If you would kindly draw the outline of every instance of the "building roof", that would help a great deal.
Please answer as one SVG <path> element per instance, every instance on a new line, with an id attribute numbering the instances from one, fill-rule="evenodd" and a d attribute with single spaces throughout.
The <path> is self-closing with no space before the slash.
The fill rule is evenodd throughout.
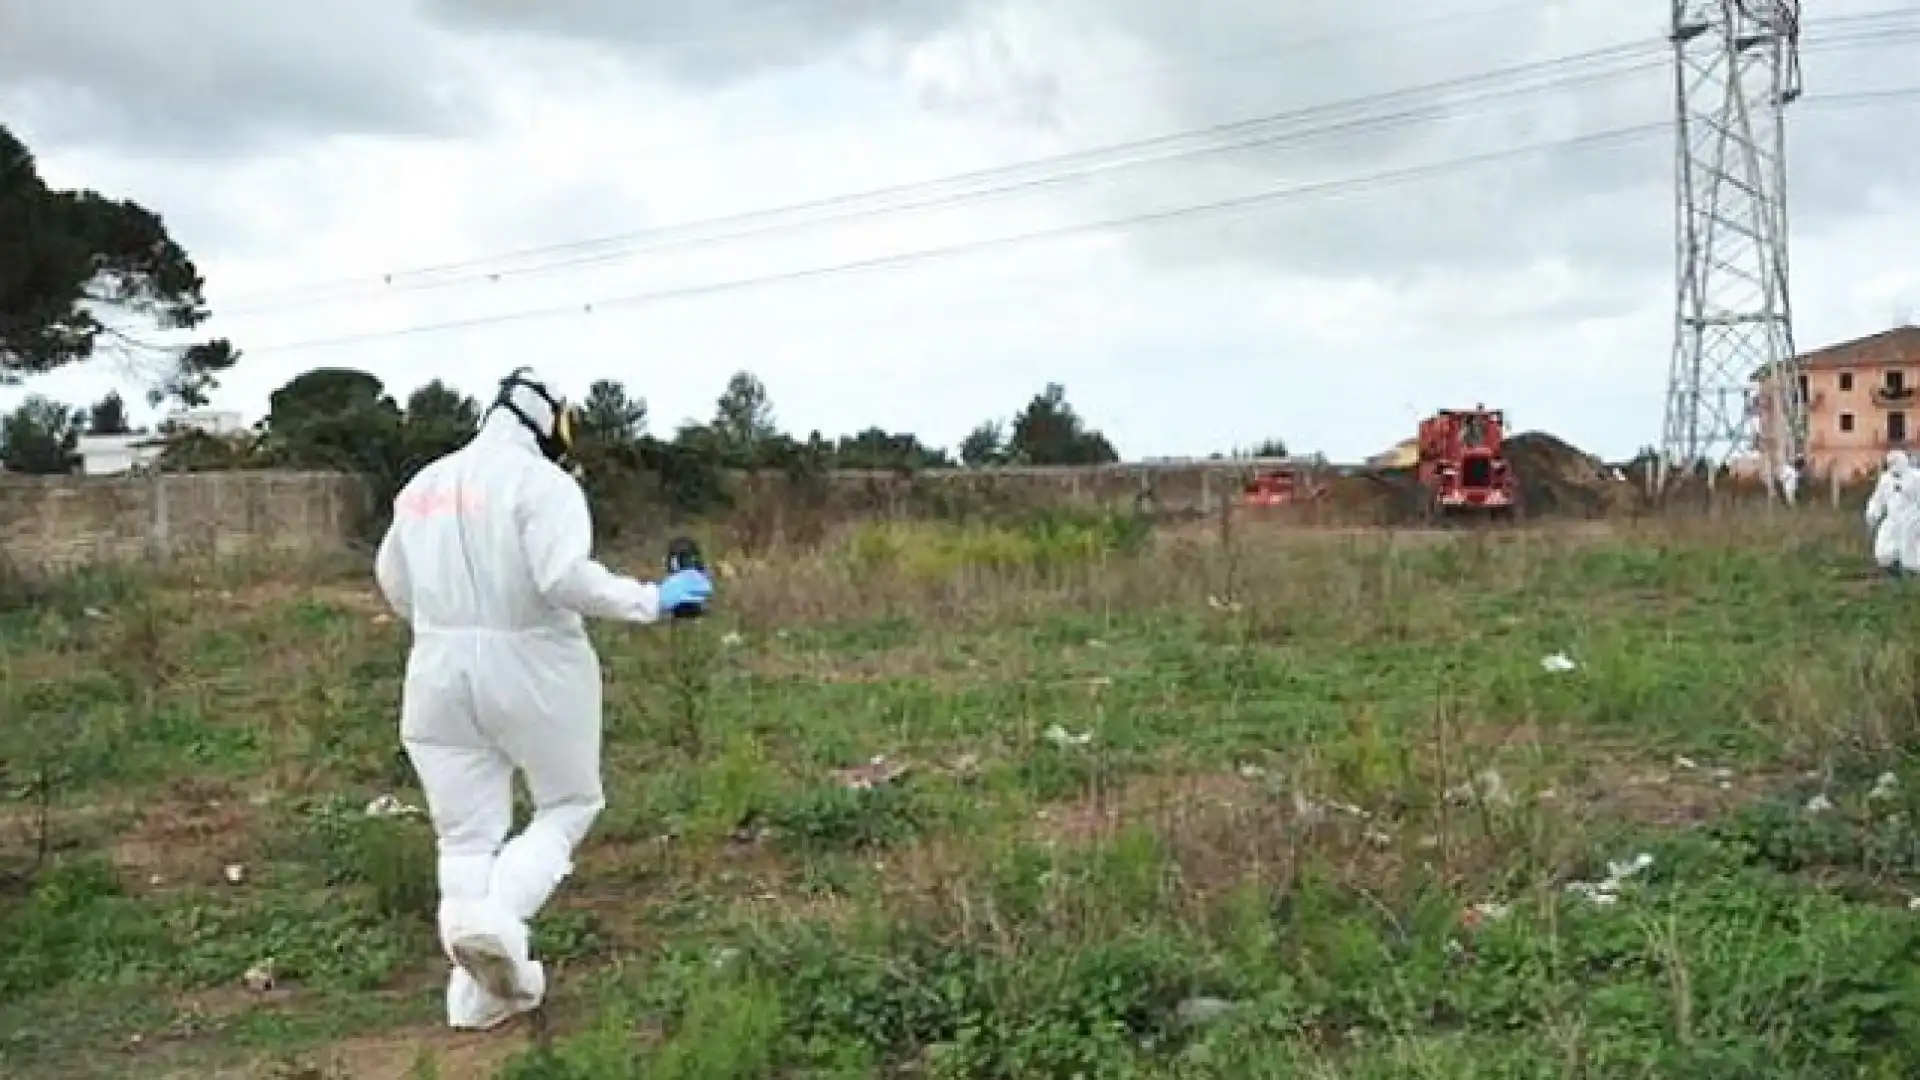
<path id="1" fill-rule="evenodd" d="M 1797 359 L 1801 370 L 1821 370 L 1883 360 L 1865 355 L 1878 352 L 1904 354 L 1905 361 L 1920 363 L 1920 325 L 1903 325 L 1883 331 L 1801 353 Z M 1766 377 L 1769 368 L 1763 364 L 1751 377 L 1756 380 Z"/>
<path id="2" fill-rule="evenodd" d="M 1864 351 L 1908 352 L 1920 360 L 1920 326 L 1905 325 L 1849 341 L 1838 343 L 1800 354 L 1799 363 L 1804 368 L 1821 369 L 1859 362 Z"/>

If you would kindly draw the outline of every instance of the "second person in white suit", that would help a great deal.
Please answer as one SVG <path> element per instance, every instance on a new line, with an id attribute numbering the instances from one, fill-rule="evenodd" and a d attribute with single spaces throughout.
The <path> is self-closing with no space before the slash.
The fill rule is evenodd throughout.
<path id="1" fill-rule="evenodd" d="M 1920 560 L 1907 561 L 1909 536 L 1915 515 L 1914 496 L 1920 495 L 1920 484 L 1915 484 L 1908 455 L 1899 449 L 1887 453 L 1883 471 L 1868 501 L 1865 517 L 1873 538 L 1873 556 L 1881 569 L 1891 575 L 1899 575 L 1904 568 L 1920 567 Z"/>

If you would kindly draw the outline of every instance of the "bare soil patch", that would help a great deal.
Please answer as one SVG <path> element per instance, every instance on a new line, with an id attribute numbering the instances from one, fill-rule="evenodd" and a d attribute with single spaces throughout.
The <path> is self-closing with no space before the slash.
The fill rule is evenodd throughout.
<path id="1" fill-rule="evenodd" d="M 308 601 L 338 608 L 351 613 L 376 618 L 390 614 L 384 601 L 373 588 L 342 583 L 307 583 L 265 580 L 237 589 L 224 591 L 220 594 L 222 601 L 229 609 L 237 612 L 252 613 L 279 608 L 301 601 Z"/>
<path id="2" fill-rule="evenodd" d="M 256 845 L 251 805 L 228 785 L 185 779 L 176 782 L 164 796 L 140 809 L 134 826 L 113 846 L 114 861 L 130 878 L 147 887 L 230 883 L 226 875 L 229 866 L 241 867 L 243 874 Z"/>

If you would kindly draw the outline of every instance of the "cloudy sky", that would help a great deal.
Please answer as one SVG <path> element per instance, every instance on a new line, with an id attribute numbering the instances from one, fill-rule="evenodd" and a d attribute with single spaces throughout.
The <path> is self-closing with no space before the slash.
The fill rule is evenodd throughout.
<path id="1" fill-rule="evenodd" d="M 129 196 L 162 213 L 208 275 L 214 323 L 247 353 L 218 400 L 257 416 L 271 390 L 310 366 L 359 366 L 401 393 L 435 376 L 482 395 L 510 367 L 531 362 L 576 393 L 597 377 L 619 378 L 651 403 L 656 431 L 707 413 L 730 373 L 746 367 L 764 378 L 784 427 L 835 433 L 877 424 L 949 443 L 1053 381 L 1130 456 L 1204 453 L 1273 437 L 1350 459 L 1404 436 L 1424 409 L 1483 401 L 1602 453 L 1625 454 L 1657 438 L 1672 331 L 1672 161 L 1672 75 L 1660 47 L 1668 6 L 1655 0 L 1441 0 L 1416 6 L 1385 0 L 852 0 L 329 0 L 324 4 L 0 0 L 0 113 L 37 152 L 49 181 Z M 1824 0 L 1805 25 L 1805 98 L 1791 117 L 1796 332 L 1806 347 L 1920 318 L 1920 142 L 1920 96 L 1833 97 L 1914 86 L 1920 0 Z M 126 365 L 103 361 L 27 387 L 81 403 L 123 381 Z"/>

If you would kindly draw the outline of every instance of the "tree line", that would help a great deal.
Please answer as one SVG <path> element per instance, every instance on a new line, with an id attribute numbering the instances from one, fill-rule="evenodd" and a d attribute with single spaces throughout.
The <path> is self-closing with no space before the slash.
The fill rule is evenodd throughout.
<path id="1" fill-rule="evenodd" d="M 124 399 L 117 391 L 82 409 L 35 394 L 0 420 L 0 466 L 23 474 L 54 475 L 78 470 L 80 436 L 151 434 L 163 445 L 162 468 L 191 471 L 218 468 L 344 468 L 356 471 L 403 470 L 415 459 L 446 453 L 474 435 L 484 412 L 483 403 L 435 379 L 398 401 L 375 374 L 349 368 L 318 368 L 299 375 L 271 395 L 267 414 L 249 432 L 236 436 L 211 436 L 185 426 L 163 422 L 158 432 L 135 431 Z M 831 439 L 815 431 L 800 439 L 778 428 L 766 386 L 753 373 L 743 371 L 732 376 L 707 422 L 684 422 L 666 439 L 650 432 L 648 403 L 617 380 L 597 380 L 578 403 L 580 452 L 583 460 L 695 458 L 722 470 L 815 469 L 914 471 L 937 468 L 1031 465 L 1095 465 L 1120 460 L 1114 445 L 1076 412 L 1060 384 L 1049 384 L 1010 419 L 984 421 L 952 451 L 925 443 L 915 434 L 876 427 Z"/>

